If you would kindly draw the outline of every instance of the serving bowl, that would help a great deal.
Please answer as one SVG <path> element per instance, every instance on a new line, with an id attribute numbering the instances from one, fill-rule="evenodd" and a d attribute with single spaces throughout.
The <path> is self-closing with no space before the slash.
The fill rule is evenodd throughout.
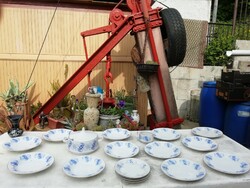
<path id="1" fill-rule="evenodd" d="M 81 130 L 83 131 L 70 132 L 69 136 L 63 140 L 67 145 L 67 149 L 71 152 L 77 154 L 86 154 L 91 153 L 98 149 L 99 146 L 98 141 L 99 139 L 97 134 L 91 131 L 85 131 L 85 129 Z"/>

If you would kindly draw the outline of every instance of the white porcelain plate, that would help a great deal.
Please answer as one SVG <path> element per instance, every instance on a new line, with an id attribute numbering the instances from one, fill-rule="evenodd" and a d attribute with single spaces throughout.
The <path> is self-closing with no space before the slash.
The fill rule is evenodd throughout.
<path id="1" fill-rule="evenodd" d="M 103 132 L 103 137 L 110 140 L 122 140 L 130 137 L 131 134 L 129 130 L 121 128 L 110 128 L 112 129 L 108 129 Z"/>
<path id="2" fill-rule="evenodd" d="M 139 151 L 139 147 L 136 145 L 130 142 L 124 141 L 116 141 L 108 144 L 104 147 L 104 152 L 108 155 L 115 158 L 127 158 L 132 157 L 138 154 Z"/>
<path id="3" fill-rule="evenodd" d="M 202 179 L 206 174 L 205 168 L 201 165 L 198 163 L 191 161 L 187 159 L 181 158 L 175 158 L 173 159 L 168 159 L 163 162 L 161 166 L 161 170 L 168 176 L 174 179 L 184 181 L 194 181 Z"/>
<path id="4" fill-rule="evenodd" d="M 149 174 L 141 178 L 128 178 L 120 176 L 121 178 L 121 179 L 130 184 L 135 184 L 145 182 L 147 179 L 148 181 L 148 179 L 150 175 L 150 172 Z"/>
<path id="5" fill-rule="evenodd" d="M 63 141 L 64 138 L 68 138 L 69 134 L 71 131 L 72 130 L 64 129 L 55 129 L 47 131 L 44 135 L 43 133 L 43 138 L 48 141 L 57 142 Z"/>
<path id="6" fill-rule="evenodd" d="M 27 153 L 19 155 L 19 156 L 12 160 L 8 163 L 8 169 L 12 172 L 16 174 L 30 174 L 38 172 L 44 170 L 48 168 L 52 165 L 54 161 L 54 157 L 48 154 L 40 152 L 30 152 L 32 153 Z"/>
<path id="7" fill-rule="evenodd" d="M 249 163 L 240 159 L 239 157 L 233 154 L 229 154 L 220 152 L 210 152 L 205 155 L 203 159 L 206 164 L 207 165 L 211 168 L 218 171 L 229 174 L 243 174 L 249 171 Z"/>
<path id="8" fill-rule="evenodd" d="M 64 164 L 63 171 L 64 171 L 66 175 L 77 178 L 86 178 L 94 176 L 100 173 L 104 170 L 105 166 L 105 162 L 101 159 L 93 156 L 87 155 L 83 155 L 85 156 L 76 157 L 71 159 L 67 162 Z"/>
<path id="9" fill-rule="evenodd" d="M 169 128 L 155 128 L 157 129 L 153 129 L 152 131 L 155 138 L 162 140 L 170 141 L 172 140 L 176 140 L 180 138 L 181 134 L 176 130 Z"/>
<path id="10" fill-rule="evenodd" d="M 222 136 L 223 135 L 222 131 L 219 130 L 214 128 L 206 127 L 196 127 L 192 129 L 192 133 L 199 136 L 210 138 L 217 138 Z"/>
<path id="11" fill-rule="evenodd" d="M 182 143 L 187 147 L 191 149 L 197 150 L 200 151 L 211 151 L 217 149 L 218 145 L 216 142 L 211 139 L 203 137 L 195 136 L 190 136 L 192 137 L 187 137 L 183 138 Z"/>
<path id="12" fill-rule="evenodd" d="M 159 141 L 154 141 L 154 142 L 147 144 L 144 149 L 147 154 L 154 157 L 159 158 L 165 159 L 170 158 L 176 157 L 181 154 L 181 149 L 173 144 L 169 142 Z"/>
<path id="13" fill-rule="evenodd" d="M 136 178 L 142 178 L 148 175 L 150 171 L 150 166 L 144 161 L 139 159 L 133 158 L 128 158 L 126 159 L 122 159 L 117 162 L 115 166 L 115 171 L 121 176 L 127 178 L 135 179 Z"/>
<path id="14" fill-rule="evenodd" d="M 4 143 L 3 146 L 6 149 L 10 151 L 24 151 L 32 149 L 40 145 L 42 141 L 39 137 L 29 136 L 20 136 L 22 137 L 18 137 L 10 139 L 10 141 Z"/>

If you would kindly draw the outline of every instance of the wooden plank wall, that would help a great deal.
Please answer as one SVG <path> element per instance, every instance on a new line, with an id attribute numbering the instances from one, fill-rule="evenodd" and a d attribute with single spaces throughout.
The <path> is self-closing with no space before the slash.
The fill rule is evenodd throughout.
<path id="1" fill-rule="evenodd" d="M 0 37 L 1 41 L 0 50 L 0 92 L 4 91 L 9 87 L 9 79 L 18 80 L 21 87 L 25 86 L 31 75 L 31 80 L 35 85 L 29 91 L 30 98 L 31 102 L 36 104 L 39 100 L 43 103 L 47 101 L 49 97 L 48 93 L 51 89 L 50 82 L 58 79 L 61 83 L 65 83 L 65 66 L 68 65 L 68 78 L 79 68 L 86 58 L 84 52 L 82 40 L 80 32 L 95 28 L 102 26 L 108 25 L 109 11 L 96 11 L 84 9 L 68 8 L 58 8 L 56 12 L 37 63 L 36 61 L 44 39 L 56 7 L 26 6 L 4 5 L 1 7 L 0 30 Z M 136 88 L 135 77 L 137 73 L 135 68 L 131 62 L 130 51 L 134 44 L 134 40 L 132 36 L 128 35 L 112 50 L 112 59 L 113 61 L 111 70 L 113 75 L 113 83 L 109 86 L 115 91 L 123 88 L 127 91 L 131 91 Z M 103 79 L 105 68 L 105 62 L 100 62 L 91 73 L 92 85 L 99 85 L 105 89 L 105 83 Z M 90 55 L 107 39 L 107 33 L 87 38 L 88 52 Z M 138 107 L 142 122 L 146 124 L 147 108 L 145 101 L 147 98 L 145 94 L 139 94 Z M 70 93 L 80 97 L 86 93 L 87 89 L 87 79 L 83 79 Z"/>

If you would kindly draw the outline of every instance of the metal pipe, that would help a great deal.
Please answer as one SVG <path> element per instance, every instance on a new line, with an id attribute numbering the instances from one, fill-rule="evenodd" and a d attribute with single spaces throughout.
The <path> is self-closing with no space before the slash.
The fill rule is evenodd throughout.
<path id="1" fill-rule="evenodd" d="M 235 34 L 236 22 L 237 14 L 238 4 L 238 0 L 235 0 L 234 11 L 233 19 L 233 23 L 232 34 L 234 35 Z"/>
<path id="2" fill-rule="evenodd" d="M 226 51 L 226 54 L 228 57 L 233 56 L 250 56 L 250 50 L 233 50 L 231 51 Z"/>

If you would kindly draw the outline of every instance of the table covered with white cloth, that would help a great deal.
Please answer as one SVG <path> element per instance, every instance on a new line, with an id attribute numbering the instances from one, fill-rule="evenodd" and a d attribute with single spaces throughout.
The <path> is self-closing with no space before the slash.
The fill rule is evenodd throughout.
<path id="1" fill-rule="evenodd" d="M 120 160 L 109 156 L 104 151 L 104 146 L 111 142 L 111 141 L 104 138 L 99 139 L 99 148 L 89 155 L 98 157 L 104 160 L 105 164 L 105 169 L 98 175 L 88 178 L 76 178 L 66 175 L 63 170 L 64 163 L 79 155 L 73 153 L 68 150 L 65 142 L 50 142 L 43 139 L 44 132 L 24 132 L 23 136 L 36 136 L 41 138 L 43 142 L 37 147 L 32 149 L 32 150 L 19 152 L 6 150 L 3 146 L 0 147 L 0 188 L 23 187 L 31 187 L 35 188 L 44 187 L 52 187 L 54 188 L 59 187 L 63 188 L 64 187 L 88 187 L 86 188 L 96 187 L 100 188 L 102 187 L 123 188 L 127 187 L 160 188 L 167 187 L 171 188 L 190 187 L 194 188 L 195 187 L 214 187 L 241 188 L 250 186 L 250 171 L 240 175 L 232 175 L 220 172 L 212 169 L 205 164 L 203 160 L 204 155 L 209 152 L 203 152 L 190 149 L 183 145 L 181 141 L 184 137 L 193 135 L 190 129 L 185 129 L 181 130 L 177 130 L 182 134 L 180 138 L 170 142 L 181 148 L 181 154 L 177 157 L 185 158 L 201 164 L 205 168 L 206 172 L 205 177 L 197 181 L 181 181 L 173 179 L 164 174 L 161 168 L 161 164 L 166 159 L 160 159 L 150 156 L 144 152 L 144 148 L 146 144 L 139 142 L 137 139 L 138 131 L 132 131 L 130 137 L 125 140 L 129 141 L 139 146 L 140 152 L 134 157 L 142 160 L 149 164 L 151 170 L 149 178 L 144 182 L 133 184 L 123 180 L 116 174 L 114 166 Z M 39 172 L 31 174 L 15 174 L 10 171 L 7 166 L 9 161 L 21 154 L 27 152 L 45 152 L 51 154 L 54 158 L 54 162 L 51 167 Z M 215 151 L 235 154 L 250 164 L 250 150 L 246 148 L 224 135 L 213 140 L 218 144 L 218 148 Z M 7 133 L 0 135 L 0 141 L 1 145 L 11 139 Z M 102 132 L 97 132 L 100 137 L 102 137 Z"/>

